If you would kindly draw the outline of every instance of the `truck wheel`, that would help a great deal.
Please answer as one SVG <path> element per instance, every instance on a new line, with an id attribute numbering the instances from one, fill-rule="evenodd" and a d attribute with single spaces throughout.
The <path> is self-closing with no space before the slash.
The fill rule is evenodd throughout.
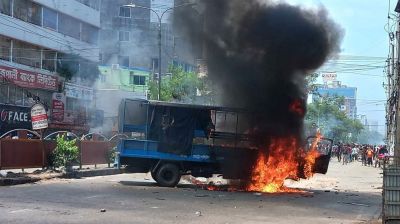
<path id="1" fill-rule="evenodd" d="M 168 163 L 166 163 L 161 166 L 156 172 L 154 176 L 155 181 L 161 186 L 164 187 L 174 187 L 179 183 L 181 176 L 179 168 L 174 164 Z"/>

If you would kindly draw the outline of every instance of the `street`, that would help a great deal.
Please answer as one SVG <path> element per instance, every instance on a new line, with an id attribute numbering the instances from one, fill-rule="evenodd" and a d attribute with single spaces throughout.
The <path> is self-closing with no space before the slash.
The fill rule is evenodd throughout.
<path id="1" fill-rule="evenodd" d="M 203 190 L 194 185 L 182 183 L 176 188 L 159 188 L 147 175 L 139 174 L 125 174 L 102 177 L 94 177 L 82 179 L 55 179 L 44 181 L 38 183 L 6 187 L 0 187 L 0 223 L 122 223 L 298 223 L 367 223 L 374 218 L 378 218 L 381 210 L 381 169 L 369 167 L 364 167 L 358 162 L 343 166 L 333 159 L 327 175 L 316 175 L 311 179 L 298 182 L 288 181 L 287 185 L 304 189 L 307 193 L 281 194 L 261 194 L 246 192 L 224 192 Z"/>

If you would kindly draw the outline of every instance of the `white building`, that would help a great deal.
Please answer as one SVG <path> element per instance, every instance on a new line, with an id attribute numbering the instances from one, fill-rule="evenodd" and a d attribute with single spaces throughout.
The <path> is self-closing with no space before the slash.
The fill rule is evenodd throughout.
<path id="1" fill-rule="evenodd" d="M 28 106 L 32 103 L 31 96 L 39 97 L 41 102 L 51 106 L 53 93 L 58 92 L 62 89 L 64 79 L 57 72 L 57 67 L 61 62 L 69 60 L 67 55 L 74 55 L 79 56 L 78 69 L 82 62 L 93 63 L 98 63 L 99 59 L 98 34 L 100 23 L 99 1 L 95 0 L 88 1 L 64 0 L 0 0 L 0 79 L 0 104 L 18 107 Z M 67 106 L 73 106 L 72 99 L 67 99 Z"/>

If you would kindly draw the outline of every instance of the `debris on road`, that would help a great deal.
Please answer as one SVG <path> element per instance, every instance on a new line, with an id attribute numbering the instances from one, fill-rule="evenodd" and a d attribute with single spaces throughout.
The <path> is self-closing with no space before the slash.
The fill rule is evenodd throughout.
<path id="1" fill-rule="evenodd" d="M 195 195 L 195 197 L 209 197 L 209 195 L 204 194 L 202 195 Z"/>
<path id="2" fill-rule="evenodd" d="M 201 211 L 197 211 L 194 213 L 198 216 L 202 216 L 202 215 Z"/>
<path id="3" fill-rule="evenodd" d="M 106 213 L 106 209 L 101 209 L 100 212 L 104 213 L 105 211 Z"/>
<path id="4" fill-rule="evenodd" d="M 370 205 L 360 203 L 348 202 L 342 202 L 338 201 L 337 203 L 345 204 L 352 205 L 361 206 L 366 207 L 370 207 Z"/>

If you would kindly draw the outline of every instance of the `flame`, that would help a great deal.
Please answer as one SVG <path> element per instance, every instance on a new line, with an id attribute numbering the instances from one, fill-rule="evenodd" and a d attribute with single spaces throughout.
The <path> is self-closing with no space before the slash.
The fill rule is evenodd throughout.
<path id="1" fill-rule="evenodd" d="M 271 143 L 269 149 L 268 148 L 269 155 L 265 155 L 264 150 L 260 150 L 256 163 L 253 169 L 252 174 L 251 181 L 247 188 L 247 191 L 255 191 L 271 193 L 278 192 L 286 192 L 289 190 L 283 186 L 284 180 L 291 176 L 296 176 L 297 174 L 298 163 L 296 157 L 297 142 L 295 138 L 292 137 L 287 139 L 283 138 L 279 139 L 274 139 Z"/>
<path id="2" fill-rule="evenodd" d="M 298 179 L 298 170 L 300 167 L 301 161 L 304 161 L 304 174 L 307 179 L 313 176 L 313 167 L 317 158 L 320 154 L 318 151 L 317 147 L 322 137 L 319 133 L 313 143 L 312 143 L 310 151 L 306 152 L 300 147 L 299 148 L 297 139 L 293 137 L 273 139 L 268 149 L 269 154 L 267 155 L 264 150 L 260 150 L 257 160 L 253 168 L 250 184 L 247 187 L 246 191 L 253 191 L 270 193 L 285 192 L 301 192 L 301 190 L 288 188 L 284 186 L 284 181 L 289 178 L 294 179 Z"/>
<path id="3" fill-rule="evenodd" d="M 322 135 L 318 132 L 316 136 L 316 138 L 313 142 L 311 146 L 311 148 L 309 152 L 307 152 L 304 158 L 305 162 L 304 167 L 304 174 L 307 179 L 313 176 L 313 167 L 315 163 L 317 157 L 321 155 L 320 154 L 318 150 L 318 143 L 321 141 Z"/>

